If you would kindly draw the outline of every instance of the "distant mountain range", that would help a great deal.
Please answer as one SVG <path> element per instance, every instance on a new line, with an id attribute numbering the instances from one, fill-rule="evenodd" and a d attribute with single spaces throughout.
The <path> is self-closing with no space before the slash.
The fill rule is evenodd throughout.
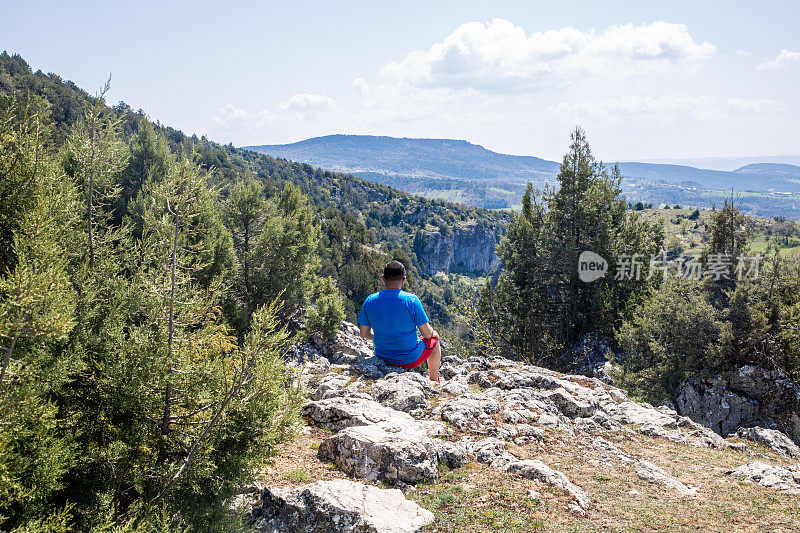
<path id="1" fill-rule="evenodd" d="M 531 156 L 520 156 L 501 154 L 463 140 L 438 139 L 399 138 L 380 136 L 345 135 L 330 135 L 282 145 L 267 145 L 244 147 L 254 151 L 336 170 L 351 172 L 369 172 L 421 177 L 492 180 L 500 178 L 517 177 L 521 179 L 530 179 L 534 176 L 551 176 L 558 171 L 558 163 Z"/>
<path id="2" fill-rule="evenodd" d="M 351 173 L 433 198 L 440 198 L 489 207 L 506 207 L 515 205 L 526 184 L 532 182 L 538 186 L 554 182 L 560 163 L 536 157 L 501 154 L 463 140 L 402 138 L 359 135 L 329 135 L 289 144 L 250 146 L 245 149 L 333 170 Z M 750 192 L 759 195 L 800 196 L 800 166 L 782 163 L 752 161 L 732 171 L 711 170 L 686 165 L 642 162 L 619 162 L 629 198 L 668 202 L 689 200 L 692 205 L 710 205 L 726 191 Z M 753 201 L 761 207 L 749 209 L 765 215 L 764 201 Z M 784 205 L 778 211 L 791 210 L 799 208 Z M 706 191 L 701 196 L 686 191 Z M 796 197 L 793 202 L 800 203 L 800 197 Z"/>
<path id="3" fill-rule="evenodd" d="M 716 157 L 673 159 L 664 158 L 658 159 L 642 159 L 641 162 L 652 163 L 658 163 L 684 165 L 715 170 L 731 171 L 755 162 L 764 163 L 774 163 L 781 164 L 800 165 L 800 154 L 793 155 L 789 154 L 782 155 L 769 155 L 742 157 L 726 156 L 728 157 Z"/>

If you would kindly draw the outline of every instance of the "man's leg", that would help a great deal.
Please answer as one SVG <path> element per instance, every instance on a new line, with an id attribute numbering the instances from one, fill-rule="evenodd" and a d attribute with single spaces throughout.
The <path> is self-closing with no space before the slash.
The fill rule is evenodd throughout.
<path id="1" fill-rule="evenodd" d="M 427 362 L 429 373 L 429 378 L 433 381 L 438 381 L 438 376 L 441 359 L 441 343 L 438 341 L 430 356 L 428 357 Z"/>

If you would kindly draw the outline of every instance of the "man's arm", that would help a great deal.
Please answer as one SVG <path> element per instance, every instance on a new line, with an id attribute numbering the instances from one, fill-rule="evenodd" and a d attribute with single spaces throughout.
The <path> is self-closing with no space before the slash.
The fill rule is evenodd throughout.
<path id="1" fill-rule="evenodd" d="M 359 329 L 360 329 L 359 333 L 362 338 L 369 340 L 373 340 L 374 336 L 371 330 L 371 328 L 372 327 L 359 324 Z"/>
<path id="2" fill-rule="evenodd" d="M 439 334 L 430 326 L 430 323 L 426 323 L 417 327 L 422 334 L 424 338 L 428 339 L 434 337 L 439 338 Z"/>

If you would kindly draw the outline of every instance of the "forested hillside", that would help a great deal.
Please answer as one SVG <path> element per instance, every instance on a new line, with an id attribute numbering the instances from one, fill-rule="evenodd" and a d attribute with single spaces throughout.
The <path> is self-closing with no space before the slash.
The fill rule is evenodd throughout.
<path id="1" fill-rule="evenodd" d="M 251 466 L 263 463 L 278 442 L 287 437 L 296 415 L 297 392 L 281 363 L 280 352 L 293 340 L 330 336 L 344 317 L 353 317 L 365 297 L 378 288 L 381 267 L 392 257 L 405 261 L 410 273 L 409 288 L 420 294 L 435 320 L 447 323 L 455 293 L 447 275 L 428 280 L 421 276 L 426 258 L 419 258 L 429 236 L 439 238 L 463 225 L 503 229 L 505 215 L 424 199 L 344 175 L 224 146 L 154 123 L 122 102 L 110 108 L 103 99 L 108 84 L 92 95 L 53 74 L 32 71 L 21 57 L 0 54 L 0 346 L 2 350 L 0 417 L 0 528 L 57 531 L 114 528 L 125 530 L 226 527 L 226 501 L 247 482 Z"/>
<path id="2" fill-rule="evenodd" d="M 426 199 L 340 173 L 314 168 L 308 165 L 262 155 L 185 134 L 165 125 L 150 123 L 144 111 L 135 111 L 122 101 L 114 107 L 102 107 L 112 120 L 119 122 L 119 138 L 132 149 L 131 165 L 140 165 L 136 172 L 143 173 L 161 142 L 172 156 L 183 155 L 197 164 L 210 184 L 219 188 L 219 201 L 224 201 L 236 180 L 251 177 L 260 183 L 265 198 L 276 197 L 287 182 L 294 184 L 306 195 L 315 214 L 314 221 L 321 235 L 316 250 L 322 275 L 332 275 L 345 299 L 346 313 L 352 318 L 365 297 L 378 287 L 378 267 L 390 256 L 402 260 L 412 272 L 409 286 L 434 309 L 435 318 L 448 322 L 445 295 L 450 294 L 449 283 L 428 283 L 420 274 L 426 271 L 425 257 L 417 257 L 430 237 L 446 236 L 457 230 L 460 223 L 479 223 L 501 236 L 507 221 L 507 215 L 454 203 Z M 81 119 L 92 100 L 87 92 L 54 74 L 33 73 L 22 57 L 3 53 L 0 57 L 0 93 L 25 98 L 27 94 L 41 96 L 46 103 L 52 135 L 48 142 L 54 150 L 63 145 L 71 128 Z M 123 189 L 122 196 L 129 199 L 133 192 Z M 460 272 L 454 272 L 479 275 L 489 272 Z"/>

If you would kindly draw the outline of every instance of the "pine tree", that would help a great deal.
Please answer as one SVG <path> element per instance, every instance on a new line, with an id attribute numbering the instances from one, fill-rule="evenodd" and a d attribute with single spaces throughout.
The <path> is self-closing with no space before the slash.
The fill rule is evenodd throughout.
<path id="1" fill-rule="evenodd" d="M 148 516 L 162 503 L 179 510 L 187 525 L 205 524 L 210 512 L 219 521 L 224 510 L 224 501 L 234 493 L 249 461 L 265 455 L 290 430 L 295 411 L 296 394 L 283 386 L 288 378 L 282 368 L 277 348 L 286 340 L 286 334 L 276 329 L 277 304 L 269 304 L 254 314 L 243 348 L 238 345 L 223 321 L 219 305 L 226 286 L 221 275 L 200 284 L 213 242 L 208 240 L 208 210 L 215 210 L 214 194 L 193 164 L 186 159 L 172 166 L 162 182 L 149 182 L 141 192 L 152 200 L 146 208 L 141 247 L 142 264 L 137 282 L 140 286 L 142 314 L 136 326 L 131 324 L 127 352 L 116 372 L 131 378 L 129 382 L 115 382 L 128 392 L 123 395 L 134 401 L 136 436 L 133 443 L 119 442 L 125 453 L 118 453 L 116 471 L 126 473 L 117 496 L 123 516 L 137 510 Z M 207 475 L 210 468 L 219 473 L 216 477 Z"/>
<path id="2" fill-rule="evenodd" d="M 484 301 L 479 307 L 484 314 L 482 323 L 495 325 L 494 336 L 503 342 L 512 355 L 564 368 L 573 362 L 568 358 L 563 361 L 563 356 L 585 333 L 596 332 L 611 335 L 619 323 L 623 313 L 636 291 L 647 284 L 646 265 L 641 270 L 642 276 L 629 279 L 614 279 L 613 272 L 617 256 L 621 254 L 639 254 L 640 259 L 656 254 L 663 240 L 663 232 L 636 215 L 626 213 L 627 204 L 621 195 L 621 177 L 616 167 L 610 171 L 595 161 L 583 131 L 578 128 L 571 135 L 571 147 L 564 157 L 558 176 L 560 186 L 557 190 L 547 189 L 541 194 L 529 185 L 523 197 L 521 212 L 513 217 L 506 236 L 497 248 L 502 268 L 495 288 L 484 291 Z M 593 251 L 608 260 L 611 272 L 595 282 L 585 283 L 578 278 L 578 258 L 583 251 Z"/>
<path id="3" fill-rule="evenodd" d="M 727 255 L 734 267 L 747 248 L 750 235 L 750 223 L 736 204 L 735 199 L 732 195 L 724 200 L 723 208 L 713 213 L 709 230 L 709 240 L 707 254 L 722 254 Z"/>
<path id="4" fill-rule="evenodd" d="M 17 526 L 48 527 L 55 531 L 65 531 L 70 517 L 68 508 L 60 505 L 55 497 L 64 486 L 64 479 L 77 458 L 73 434 L 59 423 L 59 409 L 52 399 L 63 395 L 70 375 L 80 368 L 80 361 L 52 350 L 68 335 L 74 324 L 75 299 L 69 282 L 66 259 L 61 249 L 61 241 L 75 238 L 76 212 L 79 205 L 70 182 L 43 152 L 40 126 L 35 116 L 28 127 L 16 130 L 16 135 L 0 136 L 0 152 L 7 153 L 11 142 L 19 157 L 7 172 L 6 178 L 13 182 L 26 184 L 25 210 L 13 226 L 13 266 L 9 272 L 0 275 L 0 429 L 0 527 L 10 530 Z"/>
<path id="5" fill-rule="evenodd" d="M 130 145 L 130 158 L 128 164 L 123 171 L 120 178 L 121 193 L 115 207 L 115 223 L 120 224 L 125 216 L 129 211 L 129 205 L 145 184 L 147 180 L 161 181 L 165 178 L 171 163 L 176 159 L 170 152 L 165 140 L 155 132 L 153 125 L 147 120 L 142 119 L 137 122 L 138 130 Z M 141 223 L 143 219 L 143 213 L 132 213 L 133 236 L 140 237 L 142 232 Z"/>
<path id="6" fill-rule="evenodd" d="M 85 198 L 85 215 L 88 267 L 93 268 L 96 258 L 97 248 L 100 244 L 118 239 L 113 235 L 97 235 L 97 228 L 112 229 L 108 222 L 112 216 L 112 209 L 120 193 L 119 174 L 126 164 L 127 154 L 126 148 L 118 137 L 119 122 L 105 106 L 103 99 L 110 87 L 110 78 L 93 100 L 81 123 L 73 129 L 71 134 L 68 138 L 64 164 L 66 171 L 82 188 Z"/>
<path id="7" fill-rule="evenodd" d="M 225 221 L 233 237 L 242 278 L 240 292 L 241 296 L 247 307 L 251 307 L 254 289 L 251 279 L 250 272 L 252 268 L 253 256 L 252 243 L 261 235 L 261 227 L 266 207 L 266 203 L 263 197 L 263 185 L 254 179 L 251 174 L 243 178 L 239 178 L 233 185 L 223 207 Z"/>
<path id="8" fill-rule="evenodd" d="M 45 158 L 43 143 L 46 133 L 40 117 L 45 108 L 44 102 L 36 99 L 23 102 L 7 97 L 0 97 L 0 160 L 0 228 L 0 276 L 8 273 L 15 263 L 13 248 L 14 234 L 19 229 L 20 220 L 32 202 L 35 195 L 35 178 Z"/>
<path id="9" fill-rule="evenodd" d="M 312 260 L 312 255 L 316 249 L 319 238 L 319 227 L 314 224 L 315 216 L 306 198 L 296 186 L 287 183 L 279 196 L 266 203 L 264 209 L 264 219 L 261 229 L 261 234 L 256 238 L 251 276 L 254 289 L 253 296 L 253 306 L 263 306 L 278 297 L 282 303 L 281 314 L 285 320 L 299 320 L 303 311 L 304 281 L 316 267 Z"/>

